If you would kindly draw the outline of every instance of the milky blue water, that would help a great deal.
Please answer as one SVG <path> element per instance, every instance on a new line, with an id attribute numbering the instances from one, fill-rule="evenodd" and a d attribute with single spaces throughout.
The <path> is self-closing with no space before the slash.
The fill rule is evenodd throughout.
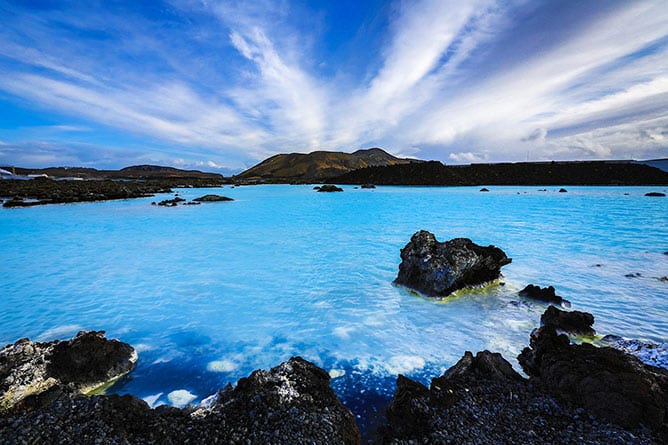
<path id="1" fill-rule="evenodd" d="M 398 372 L 427 382 L 457 361 L 465 351 L 488 349 L 503 353 L 513 364 L 546 306 L 521 301 L 516 293 L 528 283 L 556 286 L 557 293 L 572 301 L 572 308 L 594 313 L 598 333 L 668 342 L 668 283 L 658 280 L 668 272 L 668 198 L 644 198 L 646 191 L 661 191 L 658 187 L 568 187 L 568 193 L 557 193 L 558 187 L 539 192 L 537 187 L 492 187 L 489 193 L 479 193 L 478 188 L 380 187 L 372 191 L 346 187 L 343 193 L 316 193 L 310 187 L 274 185 L 203 190 L 183 189 L 181 195 L 190 199 L 210 192 L 228 195 L 236 201 L 170 208 L 151 206 L 149 202 L 169 197 L 0 210 L 0 343 L 10 343 L 22 337 L 44 340 L 68 338 L 81 329 L 102 330 L 135 346 L 140 353 L 137 369 L 113 388 L 113 392 L 130 392 L 154 404 L 196 402 L 257 369 L 271 367 L 298 354 L 332 372 L 334 388 L 365 423 L 390 395 Z M 392 284 L 400 261 L 399 251 L 419 228 L 432 231 L 441 240 L 467 236 L 479 244 L 500 246 L 514 261 L 503 269 L 505 284 L 474 291 L 448 302 L 422 299 Z"/>

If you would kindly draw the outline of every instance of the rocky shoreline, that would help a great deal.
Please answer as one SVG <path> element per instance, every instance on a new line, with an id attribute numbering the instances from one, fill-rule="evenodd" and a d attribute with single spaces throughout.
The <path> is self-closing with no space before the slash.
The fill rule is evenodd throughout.
<path id="1" fill-rule="evenodd" d="M 87 395 L 82 392 L 132 370 L 137 356 L 128 344 L 105 339 L 102 332 L 82 332 L 67 342 L 34 343 L 25 338 L 0 350 L 0 392 L 3 404 L 0 413 L 0 436 L 8 443 L 194 443 L 285 444 L 302 443 L 325 444 L 358 444 L 362 440 L 352 412 L 344 406 L 332 390 L 328 372 L 297 356 L 267 371 L 258 370 L 197 405 L 178 408 L 163 405 L 152 409 L 147 403 L 131 395 Z M 613 348 L 571 344 L 566 334 L 558 334 L 555 325 L 545 325 L 531 334 L 531 344 L 518 357 L 528 378 L 519 375 L 500 354 L 482 350 L 475 355 L 467 351 L 459 362 L 431 382 L 430 388 L 399 374 L 396 392 L 373 442 L 388 444 L 485 444 L 489 443 L 560 444 L 660 444 L 668 440 L 668 371 L 645 364 L 629 354 Z"/>

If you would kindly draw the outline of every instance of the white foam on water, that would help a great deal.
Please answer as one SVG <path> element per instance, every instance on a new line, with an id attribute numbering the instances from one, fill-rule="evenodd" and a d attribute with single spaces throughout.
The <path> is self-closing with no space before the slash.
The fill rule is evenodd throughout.
<path id="1" fill-rule="evenodd" d="M 143 400 L 152 408 L 154 408 L 160 404 L 156 404 L 160 398 L 160 397 L 165 393 L 161 392 L 160 393 L 144 397 Z"/>
<path id="2" fill-rule="evenodd" d="M 169 399 L 170 404 L 176 407 L 181 408 L 185 406 L 190 403 L 197 398 L 197 396 L 184 389 L 176 390 L 171 392 L 167 395 L 168 401 Z"/>
<path id="3" fill-rule="evenodd" d="M 141 352 L 151 351 L 156 349 L 156 347 L 148 344 L 142 343 L 138 343 L 140 344 L 134 344 L 133 346 L 134 348 L 138 353 Z"/>
<path id="4" fill-rule="evenodd" d="M 356 329 L 355 328 L 351 326 L 348 326 L 344 327 L 335 327 L 333 331 L 334 335 L 343 339 L 349 339 L 350 337 L 350 333 L 354 331 Z"/>
<path id="5" fill-rule="evenodd" d="M 68 325 L 64 325 L 49 329 L 45 331 L 36 337 L 36 340 L 41 341 L 51 340 L 58 339 L 62 339 L 72 337 L 78 333 L 79 331 L 84 330 L 82 326 L 75 324 Z"/>
<path id="6" fill-rule="evenodd" d="M 230 372 L 236 370 L 239 366 L 239 364 L 230 360 L 224 359 L 222 360 L 212 361 L 207 364 L 207 370 L 213 372 Z"/>
<path id="7" fill-rule="evenodd" d="M 329 372 L 329 376 L 333 379 L 344 376 L 346 373 L 346 371 L 342 369 L 331 369 Z"/>
<path id="8" fill-rule="evenodd" d="M 390 358 L 388 362 L 384 364 L 385 369 L 391 374 L 406 374 L 418 369 L 425 367 L 425 361 L 422 357 L 409 355 L 398 355 Z"/>

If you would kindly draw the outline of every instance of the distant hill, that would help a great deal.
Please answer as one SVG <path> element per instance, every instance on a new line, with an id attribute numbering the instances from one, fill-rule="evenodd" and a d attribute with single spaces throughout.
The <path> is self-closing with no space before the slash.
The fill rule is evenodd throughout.
<path id="1" fill-rule="evenodd" d="M 397 158 L 379 148 L 370 148 L 356 151 L 352 153 L 317 151 L 306 154 L 296 153 L 275 155 L 263 161 L 251 168 L 235 176 L 235 180 L 266 182 L 296 182 L 303 183 L 322 182 L 345 173 L 358 169 L 368 167 L 411 164 L 418 160 Z"/>
<path id="2" fill-rule="evenodd" d="M 448 166 L 436 161 L 429 162 L 366 168 L 353 171 L 331 179 L 331 182 L 339 184 L 358 184 L 371 183 L 379 185 L 668 185 L 668 172 L 646 165 L 629 161 L 587 161 L 520 163 L 474 164 L 463 166 Z"/>
<path id="3" fill-rule="evenodd" d="M 222 183 L 224 179 L 222 175 L 214 173 L 208 173 L 195 170 L 183 170 L 171 167 L 158 166 L 154 165 L 138 165 L 124 168 L 120 170 L 98 170 L 93 168 L 73 167 L 52 167 L 40 169 L 36 169 L 13 167 L 2 167 L 2 169 L 13 172 L 17 175 L 45 175 L 54 178 L 110 179 L 154 180 L 176 180 L 180 179 L 212 181 L 218 183 Z"/>

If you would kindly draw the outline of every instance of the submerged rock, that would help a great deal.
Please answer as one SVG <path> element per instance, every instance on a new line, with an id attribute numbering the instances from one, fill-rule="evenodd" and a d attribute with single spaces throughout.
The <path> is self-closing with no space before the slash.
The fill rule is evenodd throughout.
<path id="1" fill-rule="evenodd" d="M 657 192 L 649 192 L 644 195 L 644 196 L 649 197 L 664 197 L 666 196 L 665 193 Z"/>
<path id="2" fill-rule="evenodd" d="M 482 188 L 478 191 L 483 192 L 489 192 L 490 190 L 486 188 Z"/>
<path id="3" fill-rule="evenodd" d="M 649 428 L 663 440 L 668 440 L 668 371 L 644 364 L 637 358 L 616 349 L 606 347 L 598 348 L 590 344 L 585 343 L 578 345 L 571 344 L 566 335 L 558 335 L 554 328 L 545 326 L 538 329 L 531 335 L 531 346 L 523 350 L 518 359 L 524 370 L 536 384 L 555 396 L 582 406 L 591 414 L 601 419 L 629 428 L 644 426 Z"/>
<path id="4" fill-rule="evenodd" d="M 329 185 L 324 185 L 320 186 L 317 190 L 317 192 L 343 192 L 343 189 L 335 185 L 327 184 Z"/>
<path id="5" fill-rule="evenodd" d="M 219 195 L 212 194 L 208 194 L 194 199 L 192 200 L 195 202 L 224 202 L 235 201 L 231 198 Z"/>
<path id="6" fill-rule="evenodd" d="M 29 397 L 36 401 L 41 394 L 50 391 L 86 392 L 116 379 L 132 370 L 137 360 L 137 354 L 131 346 L 116 340 L 107 340 L 104 335 L 104 331 L 80 331 L 76 337 L 66 342 L 56 341 L 45 343 L 33 342 L 28 339 L 22 339 L 0 350 L 0 412 L 9 410 Z"/>
<path id="7" fill-rule="evenodd" d="M 433 234 L 427 231 L 422 230 L 415 233 L 408 244 L 401 251 L 402 260 L 395 283 L 409 287 L 428 296 L 437 297 L 444 297 L 459 289 L 483 284 L 500 278 L 500 268 L 512 261 L 502 250 L 494 246 L 482 247 L 465 238 L 458 238 L 443 242 L 438 242 Z"/>
<path id="8" fill-rule="evenodd" d="M 554 303 L 560 305 L 570 305 L 570 302 L 557 295 L 554 286 L 549 286 L 545 288 L 530 284 L 520 291 L 519 291 L 518 295 L 524 297 L 533 299 L 549 303 Z"/>
<path id="9" fill-rule="evenodd" d="M 577 311 L 563 311 L 553 306 L 549 306 L 541 317 L 541 324 L 570 334 L 591 336 L 595 335 L 595 331 L 592 327 L 594 323 L 594 316 L 589 313 Z"/>
<path id="10" fill-rule="evenodd" d="M 374 189 L 377 187 L 373 184 L 363 184 L 359 187 L 362 189 Z"/>

